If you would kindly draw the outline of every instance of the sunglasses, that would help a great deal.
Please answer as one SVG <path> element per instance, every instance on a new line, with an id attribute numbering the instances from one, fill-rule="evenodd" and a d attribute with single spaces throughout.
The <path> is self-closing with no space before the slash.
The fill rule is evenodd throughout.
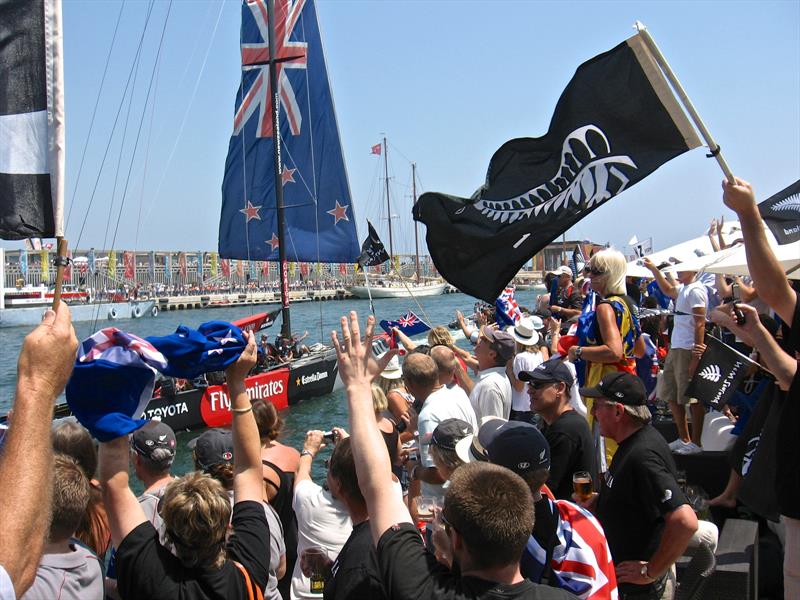
<path id="1" fill-rule="evenodd" d="M 548 386 L 553 385 L 560 382 L 554 381 L 538 381 L 534 382 L 532 381 L 528 382 L 529 388 L 536 390 L 544 388 Z"/>
<path id="2" fill-rule="evenodd" d="M 594 267 L 590 267 L 586 270 L 592 275 L 598 276 L 603 275 L 607 272 L 606 271 L 598 269 Z"/>

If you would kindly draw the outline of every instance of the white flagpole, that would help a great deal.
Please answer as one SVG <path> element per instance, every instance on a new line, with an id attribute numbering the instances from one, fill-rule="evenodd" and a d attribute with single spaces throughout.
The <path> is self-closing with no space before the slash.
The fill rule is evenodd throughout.
<path id="1" fill-rule="evenodd" d="M 659 66 L 671 84 L 678 97 L 704 139 L 710 150 L 710 155 L 716 159 L 729 183 L 734 185 L 735 179 L 733 174 L 721 153 L 720 148 L 712 137 L 678 79 L 645 26 L 642 22 L 637 21 L 634 26 L 653 55 Z"/>

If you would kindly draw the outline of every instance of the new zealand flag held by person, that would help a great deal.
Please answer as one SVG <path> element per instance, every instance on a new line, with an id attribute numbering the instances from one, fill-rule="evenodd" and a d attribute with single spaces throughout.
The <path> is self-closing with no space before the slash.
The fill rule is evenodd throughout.
<path id="1" fill-rule="evenodd" d="M 411 336 L 426 332 L 431 329 L 429 325 L 416 316 L 413 312 L 410 311 L 397 320 L 383 320 L 379 323 L 381 327 L 387 334 L 391 335 L 392 329 L 396 327 L 407 336 Z"/>
<path id="2" fill-rule="evenodd" d="M 780 245 L 788 244 L 800 240 L 800 179 L 788 187 L 760 203 L 758 206 L 761 217 L 768 226 Z"/>
<path id="3" fill-rule="evenodd" d="M 382 264 L 390 259 L 389 255 L 386 251 L 384 246 L 371 223 L 368 220 L 368 228 L 369 234 L 362 244 L 361 249 L 361 253 L 357 260 L 359 266 L 363 268 L 369 266 L 376 266 Z"/>
<path id="4" fill-rule="evenodd" d="M 665 162 L 701 143 L 673 95 L 665 79 L 639 33 L 613 49 L 594 58 L 580 66 L 559 99 L 547 133 L 539 138 L 518 138 L 505 143 L 492 157 L 484 185 L 469 199 L 438 193 L 424 193 L 414 208 L 414 218 L 427 226 L 427 244 L 437 269 L 454 287 L 491 303 L 531 257 L 596 208 L 650 174 Z"/>
<path id="5" fill-rule="evenodd" d="M 726 404 L 746 375 L 749 368 L 756 363 L 715 337 L 708 336 L 706 340 L 706 347 L 685 393 L 687 397 L 696 398 L 701 401 L 707 406 L 719 410 Z"/>
<path id="6" fill-rule="evenodd" d="M 262 261 L 277 261 L 280 256 L 275 194 L 276 184 L 283 186 L 286 224 L 285 231 L 286 260 L 294 262 L 355 262 L 359 252 L 352 201 L 344 163 L 314 2 L 310 0 L 275 0 L 275 47 L 281 103 L 280 110 L 282 173 L 279 181 L 275 182 L 272 92 L 269 83 L 268 0 L 247 0 L 242 3 L 241 47 L 242 79 L 236 98 L 233 133 L 229 145 L 222 188 L 223 197 L 219 233 L 219 253 L 221 257 Z"/>

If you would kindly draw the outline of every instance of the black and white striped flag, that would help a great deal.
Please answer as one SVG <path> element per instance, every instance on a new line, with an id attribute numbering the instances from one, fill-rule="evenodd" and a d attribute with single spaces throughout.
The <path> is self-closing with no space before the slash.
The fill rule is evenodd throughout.
<path id="1" fill-rule="evenodd" d="M 19 239 L 62 236 L 64 149 L 63 77 L 62 52 L 61 0 L 32 0 L 20 1 L 0 0 L 0 239 Z"/>

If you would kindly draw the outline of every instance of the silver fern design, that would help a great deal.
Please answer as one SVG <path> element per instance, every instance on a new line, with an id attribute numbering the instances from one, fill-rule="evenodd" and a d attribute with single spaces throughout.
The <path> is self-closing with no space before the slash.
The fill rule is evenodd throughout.
<path id="1" fill-rule="evenodd" d="M 580 211 L 604 202 L 623 191 L 631 181 L 619 167 L 638 168 L 629 156 L 611 154 L 611 145 L 605 133 L 596 125 L 587 125 L 571 132 L 563 142 L 560 165 L 555 175 L 549 180 L 520 195 L 504 200 L 493 200 L 479 199 L 471 206 L 492 220 L 510 224 L 520 219 L 562 209 L 571 203 Z M 483 192 L 482 187 L 473 197 Z M 456 212 L 462 212 L 465 207 Z"/>
<path id="2" fill-rule="evenodd" d="M 715 365 L 707 365 L 699 374 L 699 376 L 708 381 L 715 383 L 719 382 L 722 375 L 721 374 L 719 366 Z"/>
<path id="3" fill-rule="evenodd" d="M 793 211 L 800 212 L 800 194 L 795 194 L 776 203 L 770 207 L 770 210 L 775 211 Z"/>

